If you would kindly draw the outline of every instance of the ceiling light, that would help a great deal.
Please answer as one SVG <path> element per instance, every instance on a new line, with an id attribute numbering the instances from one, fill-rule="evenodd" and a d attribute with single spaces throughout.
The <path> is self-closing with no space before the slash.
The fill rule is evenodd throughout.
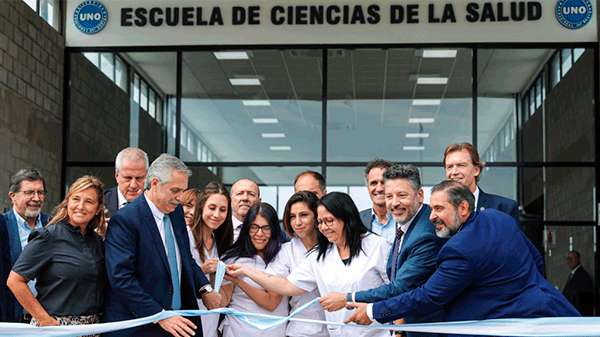
<path id="1" fill-rule="evenodd" d="M 242 100 L 243 105 L 246 106 L 269 106 L 271 105 L 269 100 Z"/>
<path id="2" fill-rule="evenodd" d="M 440 105 L 441 101 L 440 99 L 414 99 L 413 101 L 413 105 L 416 106 L 429 106 Z"/>
<path id="3" fill-rule="evenodd" d="M 214 52 L 215 57 L 219 60 L 240 60 L 249 59 L 248 53 L 244 52 Z"/>
<path id="4" fill-rule="evenodd" d="M 256 124 L 274 124 L 278 123 L 278 119 L 276 118 L 253 118 L 253 122 Z"/>
<path id="5" fill-rule="evenodd" d="M 290 151 L 291 149 L 291 147 L 289 146 L 270 146 L 270 150 L 273 151 Z"/>
<path id="6" fill-rule="evenodd" d="M 409 123 L 412 124 L 424 124 L 433 123 L 435 119 L 433 118 L 409 118 Z"/>
<path id="7" fill-rule="evenodd" d="M 285 138 L 285 134 L 283 133 L 262 133 L 262 137 L 265 138 Z"/>
<path id="8" fill-rule="evenodd" d="M 406 138 L 429 138 L 430 133 L 407 133 L 406 136 Z"/>
<path id="9" fill-rule="evenodd" d="M 426 148 L 423 146 L 405 146 L 404 145 L 403 150 L 412 151 L 422 151 Z"/>
<path id="10" fill-rule="evenodd" d="M 449 78 L 445 77 L 418 77 L 417 82 L 417 84 L 432 85 L 443 85 L 447 84 Z"/>
<path id="11" fill-rule="evenodd" d="M 259 79 L 255 78 L 233 78 L 228 80 L 232 83 L 232 85 L 242 86 L 246 86 L 259 85 L 261 84 Z"/>
<path id="12" fill-rule="evenodd" d="M 456 57 L 457 53 L 457 50 L 424 50 L 423 53 L 423 58 L 452 58 Z"/>

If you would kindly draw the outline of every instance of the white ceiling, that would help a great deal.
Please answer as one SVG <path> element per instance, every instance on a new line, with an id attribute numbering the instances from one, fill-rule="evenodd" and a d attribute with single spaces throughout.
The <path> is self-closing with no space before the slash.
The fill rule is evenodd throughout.
<path id="1" fill-rule="evenodd" d="M 423 59 L 421 49 L 384 49 L 330 50 L 328 68 L 327 161 L 368 161 L 376 156 L 402 162 L 441 161 L 445 147 L 453 142 L 471 141 L 472 81 L 472 53 L 470 49 L 459 49 L 456 58 Z M 322 65 L 321 50 L 251 50 L 249 60 L 217 60 L 212 52 L 183 52 L 183 86 L 182 117 L 222 161 L 277 162 L 321 161 L 322 95 Z M 479 145 L 482 151 L 513 111 L 513 95 L 527 89 L 532 79 L 547 60 L 552 50 L 544 49 L 478 50 L 477 60 Z M 126 53 L 165 94 L 175 94 L 176 52 Z M 275 170 L 257 167 L 252 169 L 259 178 L 268 183 L 272 181 L 291 181 L 299 170 Z M 416 85 L 418 76 L 449 77 L 447 85 Z M 261 86 L 232 86 L 228 79 L 247 77 L 260 78 Z M 246 107 L 240 100 L 269 99 L 271 107 Z M 413 106 L 413 99 L 442 99 L 440 106 Z M 408 124 L 408 118 L 435 118 L 434 124 Z M 253 124 L 252 118 L 278 118 L 278 124 Z M 262 133 L 285 133 L 283 140 L 262 138 Z M 430 133 L 429 138 L 420 139 L 406 138 L 406 133 Z M 404 151 L 403 146 L 425 146 L 425 151 Z M 290 146 L 292 151 L 270 151 L 269 146 Z"/>

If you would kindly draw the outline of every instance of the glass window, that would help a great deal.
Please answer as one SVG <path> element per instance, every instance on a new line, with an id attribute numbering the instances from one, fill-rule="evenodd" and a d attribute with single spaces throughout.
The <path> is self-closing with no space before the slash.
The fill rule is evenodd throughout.
<path id="1" fill-rule="evenodd" d="M 163 103 L 162 99 L 158 96 L 156 96 L 156 114 L 158 123 L 162 125 L 163 123 Z"/>
<path id="2" fill-rule="evenodd" d="M 140 107 L 145 110 L 148 111 L 148 86 L 145 81 L 142 80 L 141 82 L 140 101 Z"/>
<path id="3" fill-rule="evenodd" d="M 535 87 L 532 87 L 529 91 L 528 95 L 529 101 L 529 109 L 530 115 L 532 115 L 534 114 L 536 110 L 535 95 Z"/>
<path id="4" fill-rule="evenodd" d="M 114 82 L 115 77 L 114 76 L 114 54 L 112 53 L 101 53 L 100 56 L 100 68 L 105 75 Z"/>
<path id="5" fill-rule="evenodd" d="M 523 123 L 527 122 L 529 118 L 529 106 L 528 99 L 529 97 L 526 93 L 521 100 L 522 113 Z"/>
<path id="6" fill-rule="evenodd" d="M 541 75 L 536 82 L 536 87 L 535 85 L 536 91 L 536 109 L 540 107 L 542 103 L 542 98 L 543 94 L 542 93 L 542 80 Z"/>
<path id="7" fill-rule="evenodd" d="M 453 49 L 454 53 L 443 58 L 432 58 L 421 49 L 408 48 L 378 49 L 348 49 L 331 50 L 328 59 L 327 157 L 329 161 L 369 161 L 375 157 L 389 157 L 391 153 L 406 162 L 438 161 L 450 142 L 472 142 L 472 74 L 472 49 Z M 480 120 L 485 120 L 485 116 L 479 116 Z"/>
<path id="8" fill-rule="evenodd" d="M 127 91 L 128 75 L 127 65 L 120 57 L 116 56 L 115 57 L 115 82 L 119 87 L 125 91 Z"/>
<path id="9" fill-rule="evenodd" d="M 561 52 L 561 77 L 564 77 L 571 68 L 572 66 L 572 50 L 570 49 L 562 49 Z"/>
<path id="10" fill-rule="evenodd" d="M 574 63 L 578 60 L 580 56 L 584 53 L 585 49 L 586 48 L 575 48 L 573 51 L 574 59 Z"/>
<path id="11" fill-rule="evenodd" d="M 202 151 L 202 157 L 201 162 L 208 162 L 208 152 L 210 151 L 207 147 L 207 146 L 203 144 Z"/>
<path id="12" fill-rule="evenodd" d="M 140 79 L 138 75 L 136 74 L 134 75 L 133 90 L 133 100 L 137 103 L 141 102 L 140 101 Z"/>
<path id="13" fill-rule="evenodd" d="M 39 0 L 40 6 L 39 13 L 42 18 L 51 25 L 54 29 L 59 30 L 60 24 L 59 20 L 60 6 L 60 0 Z"/>
<path id="14" fill-rule="evenodd" d="M 190 153 L 193 153 L 194 139 L 193 131 L 189 130 L 187 140 L 187 147 Z"/>
<path id="15" fill-rule="evenodd" d="M 198 140 L 197 143 L 197 155 L 196 157 L 197 161 L 201 161 L 202 151 L 202 144 L 200 140 Z"/>
<path id="16" fill-rule="evenodd" d="M 99 53 L 95 52 L 84 52 L 83 55 L 93 64 L 97 67 L 99 67 Z"/>
<path id="17" fill-rule="evenodd" d="M 187 127 L 183 124 L 181 124 L 181 138 L 180 140 L 181 146 L 185 147 L 187 144 L 187 131 L 188 131 Z"/>
<path id="18" fill-rule="evenodd" d="M 35 11 L 37 12 L 37 0 L 24 0 L 25 3 L 31 8 Z"/>
<path id="19" fill-rule="evenodd" d="M 156 95 L 154 91 L 155 90 L 149 89 L 149 100 L 148 111 L 149 115 L 153 118 L 156 118 L 156 104 L 155 106 Z"/>
<path id="20" fill-rule="evenodd" d="M 550 65 L 550 70 L 551 88 L 554 88 L 559 82 L 561 78 L 560 61 L 560 49 L 553 57 L 551 62 Z"/>
<path id="21" fill-rule="evenodd" d="M 322 107 L 322 51 L 298 49 L 288 50 L 267 50 L 236 50 L 237 57 L 222 57 L 224 53 L 202 52 L 186 52 L 182 53 L 184 66 L 181 117 L 190 123 L 204 143 L 224 162 L 238 161 L 260 162 L 321 161 Z"/>

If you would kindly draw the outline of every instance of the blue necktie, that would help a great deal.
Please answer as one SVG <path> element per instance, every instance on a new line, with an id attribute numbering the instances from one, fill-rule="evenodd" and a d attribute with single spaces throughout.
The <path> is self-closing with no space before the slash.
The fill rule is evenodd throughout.
<path id="1" fill-rule="evenodd" d="M 181 298 L 179 277 L 178 272 L 176 251 L 175 246 L 175 242 L 171 228 L 171 224 L 170 219 L 166 214 L 163 219 L 164 221 L 165 239 L 167 248 L 168 258 L 173 286 L 172 309 L 175 310 L 179 310 L 181 307 Z"/>
<path id="2" fill-rule="evenodd" d="M 396 279 L 395 278 L 397 270 L 397 263 L 399 252 L 400 241 L 404 233 L 401 229 L 401 227 L 398 227 L 398 228 L 394 242 L 392 260 L 392 264 L 391 277 L 390 282 L 391 282 Z"/>

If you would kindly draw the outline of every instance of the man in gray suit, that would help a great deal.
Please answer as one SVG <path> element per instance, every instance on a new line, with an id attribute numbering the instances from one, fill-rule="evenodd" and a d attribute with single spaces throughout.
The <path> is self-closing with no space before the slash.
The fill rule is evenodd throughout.
<path id="1" fill-rule="evenodd" d="M 373 203 L 373 207 L 360 212 L 360 216 L 363 223 L 368 229 L 392 242 L 393 242 L 396 234 L 396 224 L 393 218 L 387 211 L 385 201 L 384 190 L 383 173 L 394 164 L 387 160 L 376 158 L 367 164 L 365 171 L 365 177 L 369 195 Z"/>

